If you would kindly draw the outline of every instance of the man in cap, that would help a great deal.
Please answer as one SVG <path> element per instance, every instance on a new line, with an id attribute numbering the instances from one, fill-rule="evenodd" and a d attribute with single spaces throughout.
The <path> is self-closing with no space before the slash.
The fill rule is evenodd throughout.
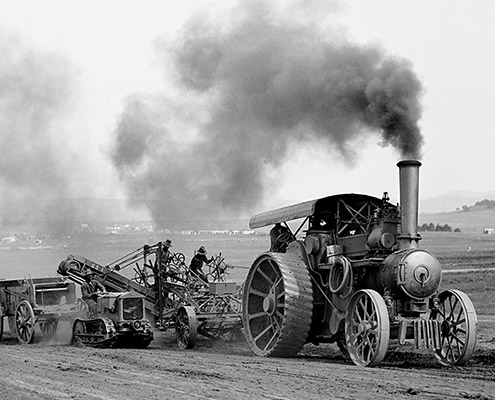
<path id="1" fill-rule="evenodd" d="M 92 317 L 96 316 L 96 309 L 97 303 L 96 304 L 97 295 L 98 291 L 106 292 L 105 287 L 98 281 L 94 277 L 94 273 L 89 272 L 84 275 L 84 281 L 81 286 L 81 291 L 82 299 L 88 304 L 89 310 L 89 315 Z"/>
<path id="2" fill-rule="evenodd" d="M 204 246 L 201 246 L 191 260 L 189 268 L 195 274 L 202 280 L 206 283 L 208 283 L 208 279 L 206 275 L 202 269 L 204 263 L 208 263 L 212 261 L 213 257 L 209 259 L 207 257 L 207 252 Z"/>
<path id="3" fill-rule="evenodd" d="M 173 254 L 170 250 L 172 246 L 172 242 L 170 239 L 166 239 L 162 244 L 161 252 L 158 256 L 160 257 L 159 263 L 156 264 L 160 266 L 153 269 L 155 282 L 153 286 L 154 290 L 159 291 L 161 294 L 163 305 L 168 308 L 173 307 L 173 301 L 169 297 L 169 290 L 166 285 L 163 284 L 164 281 L 175 277 L 177 274 L 173 269 L 171 265 Z M 160 290 L 158 284 L 161 278 L 162 284 Z"/>
<path id="4" fill-rule="evenodd" d="M 162 268 L 169 264 L 173 256 L 170 250 L 172 246 L 172 242 L 170 239 L 166 239 L 162 246 L 161 256 L 160 260 Z"/>

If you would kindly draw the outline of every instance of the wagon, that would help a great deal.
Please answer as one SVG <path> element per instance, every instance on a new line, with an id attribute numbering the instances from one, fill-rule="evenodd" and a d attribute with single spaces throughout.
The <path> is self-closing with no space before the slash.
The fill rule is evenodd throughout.
<path id="1" fill-rule="evenodd" d="M 59 277 L 47 277 L 45 278 L 28 278 L 4 280 L 0 280 L 0 340 L 2 339 L 4 328 L 4 320 L 8 318 L 11 334 L 15 333 L 20 343 L 27 344 L 32 343 L 37 324 L 42 335 L 47 338 L 52 338 L 55 334 L 60 320 L 71 320 L 84 313 L 81 303 L 77 301 L 74 283 Z"/>

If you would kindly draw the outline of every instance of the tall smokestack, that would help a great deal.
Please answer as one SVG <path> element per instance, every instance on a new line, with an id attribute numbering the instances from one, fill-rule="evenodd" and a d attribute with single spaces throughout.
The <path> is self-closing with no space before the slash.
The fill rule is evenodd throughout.
<path id="1" fill-rule="evenodd" d="M 401 234 L 398 236 L 400 249 L 417 248 L 418 242 L 421 238 L 417 231 L 418 221 L 419 186 L 419 169 L 421 162 L 414 160 L 402 160 L 397 165 L 399 168 L 400 192 L 401 220 Z"/>

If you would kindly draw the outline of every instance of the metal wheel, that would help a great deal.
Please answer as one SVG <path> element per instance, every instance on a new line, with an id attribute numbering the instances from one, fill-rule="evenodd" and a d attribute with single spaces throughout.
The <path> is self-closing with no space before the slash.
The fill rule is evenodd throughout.
<path id="1" fill-rule="evenodd" d="M 313 294 L 309 273 L 303 261 L 297 255 L 278 253 L 265 253 L 258 257 L 253 264 L 248 274 L 243 291 L 243 323 L 247 342 L 252 351 L 259 356 L 294 357 L 306 342 L 311 324 Z"/>
<path id="2" fill-rule="evenodd" d="M 50 319 L 40 323 L 39 325 L 42 333 L 44 337 L 48 338 L 52 338 L 55 334 L 58 326 L 58 320 L 54 319 Z"/>
<path id="3" fill-rule="evenodd" d="M 182 349 L 191 349 L 195 346 L 197 339 L 197 323 L 196 314 L 194 308 L 190 306 L 183 306 L 178 309 L 176 317 L 176 322 L 175 326 L 176 338 L 179 345 Z"/>
<path id="4" fill-rule="evenodd" d="M 173 255 L 172 262 L 172 263 L 177 264 L 184 264 L 185 262 L 185 255 L 182 253 L 176 253 Z"/>
<path id="5" fill-rule="evenodd" d="M 146 274 L 144 270 L 143 271 L 139 271 L 135 269 L 135 275 L 133 279 L 135 282 L 141 285 L 143 285 L 147 287 L 149 286 L 148 281 L 149 278 L 154 276 L 152 275 L 154 274 Z"/>
<path id="6" fill-rule="evenodd" d="M 224 258 L 221 253 L 215 257 L 208 265 L 208 271 L 209 269 L 207 276 L 211 276 L 212 280 L 212 281 L 217 282 L 224 281 L 226 273 L 227 266 L 228 265 L 224 263 Z"/>
<path id="7" fill-rule="evenodd" d="M 442 365 L 450 366 L 457 365 L 464 365 L 474 353 L 476 344 L 476 336 L 477 316 L 473 304 L 467 295 L 461 291 L 457 290 L 446 290 L 439 294 L 439 305 L 438 310 L 432 311 L 430 318 L 438 320 L 440 324 L 441 338 L 440 348 L 434 351 L 435 356 Z"/>
<path id="8" fill-rule="evenodd" d="M 356 365 L 372 367 L 378 365 L 384 358 L 388 349 L 389 343 L 390 329 L 388 312 L 385 302 L 378 292 L 368 289 L 357 291 L 353 296 L 347 309 L 345 330 L 346 340 L 346 347 L 352 360 Z"/>
<path id="9" fill-rule="evenodd" d="M 36 321 L 33 309 L 30 303 L 25 300 L 21 300 L 18 305 L 16 310 L 15 319 L 17 336 L 19 341 L 24 344 L 28 344 L 32 342 L 34 336 L 35 326 Z"/>

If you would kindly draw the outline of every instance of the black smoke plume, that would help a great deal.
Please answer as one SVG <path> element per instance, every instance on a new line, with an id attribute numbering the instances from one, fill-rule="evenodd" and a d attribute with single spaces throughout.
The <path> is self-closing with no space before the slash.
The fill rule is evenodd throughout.
<path id="1" fill-rule="evenodd" d="M 70 164 L 64 163 L 67 150 L 62 123 L 72 102 L 72 93 L 74 86 L 75 69 L 65 60 L 57 55 L 31 49 L 16 37 L 0 33 L 0 143 L 2 151 L 0 158 L 0 224 L 3 229 L 21 224 L 40 227 L 52 231 L 68 230 L 67 221 L 76 219 L 71 204 L 60 201 L 70 196 Z"/>
<path id="2" fill-rule="evenodd" d="M 421 110 L 419 99 L 423 88 L 407 60 L 388 55 L 381 47 L 354 44 L 315 21 L 299 23 L 282 21 L 266 1 L 247 1 L 239 3 L 225 19 L 213 19 L 201 14 L 189 20 L 174 43 L 162 42 L 157 48 L 165 64 L 164 75 L 176 77 L 175 96 L 164 94 L 160 96 L 137 94 L 129 98 L 116 129 L 115 146 L 112 159 L 133 198 L 146 198 L 154 219 L 167 226 L 178 220 L 198 221 L 205 218 L 224 217 L 250 211 L 270 192 L 267 188 L 267 176 L 287 161 L 289 147 L 295 145 L 307 148 L 326 146 L 331 152 L 336 150 L 352 163 L 358 153 L 354 148 L 355 139 L 363 135 L 374 135 L 381 138 L 381 145 L 392 145 L 402 158 L 420 158 L 422 141 L 418 126 Z"/>

